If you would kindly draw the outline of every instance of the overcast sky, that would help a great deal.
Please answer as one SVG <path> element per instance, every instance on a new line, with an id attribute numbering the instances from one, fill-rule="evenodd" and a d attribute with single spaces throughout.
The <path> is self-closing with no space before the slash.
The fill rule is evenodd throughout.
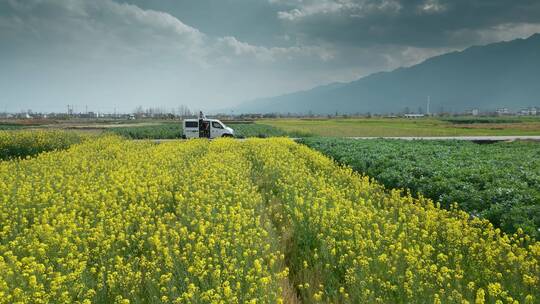
<path id="1" fill-rule="evenodd" d="M 526 37 L 540 31 L 540 1 L 534 0 L 189 0 L 0 0 L 0 110 L 66 111 L 66 104 L 75 104 L 76 110 L 113 111 L 132 111 L 138 106 L 174 107 L 183 104 L 195 110 L 223 108 L 259 97 L 273 96 L 338 81 L 350 81 L 374 72 L 415 64 L 431 56 L 480 44 Z"/>

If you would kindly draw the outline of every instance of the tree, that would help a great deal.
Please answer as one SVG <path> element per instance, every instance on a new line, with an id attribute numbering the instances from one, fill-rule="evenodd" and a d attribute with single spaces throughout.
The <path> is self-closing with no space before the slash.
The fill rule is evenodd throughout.
<path id="1" fill-rule="evenodd" d="M 179 105 L 177 109 L 177 115 L 183 118 L 192 116 L 193 115 L 191 111 L 188 107 L 184 105 Z"/>
<path id="2" fill-rule="evenodd" d="M 134 114 L 137 118 L 141 118 L 143 116 L 144 112 L 144 108 L 142 106 L 138 106 L 138 108 L 137 106 L 133 112 Z"/>

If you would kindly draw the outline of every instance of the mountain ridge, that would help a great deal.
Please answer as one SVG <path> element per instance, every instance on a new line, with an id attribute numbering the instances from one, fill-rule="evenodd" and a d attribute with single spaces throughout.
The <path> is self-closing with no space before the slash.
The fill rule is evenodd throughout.
<path id="1" fill-rule="evenodd" d="M 329 114 L 337 112 L 342 113 L 401 113 L 407 108 L 413 112 L 422 107 L 424 112 L 429 95 L 431 99 L 431 112 L 450 111 L 463 111 L 475 108 L 485 111 L 503 107 L 514 109 L 531 106 L 540 106 L 540 32 L 529 37 L 479 46 L 472 46 L 461 51 L 454 51 L 429 58 L 416 65 L 398 68 L 391 71 L 377 72 L 347 83 L 333 83 L 306 90 L 273 97 L 256 99 L 237 106 L 234 111 L 238 113 L 298 113 Z"/>

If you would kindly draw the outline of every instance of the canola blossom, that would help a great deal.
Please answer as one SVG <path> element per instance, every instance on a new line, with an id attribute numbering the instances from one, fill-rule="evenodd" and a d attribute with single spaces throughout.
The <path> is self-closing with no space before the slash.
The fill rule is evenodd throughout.
<path id="1" fill-rule="evenodd" d="M 149 142 L 132 142 L 113 137 L 104 137 L 73 146 L 68 150 L 42 154 L 34 158 L 0 162 L 0 303 L 292 303 L 297 302 L 380 303 L 537 303 L 540 299 L 540 244 L 521 233 L 510 235 L 502 234 L 486 221 L 474 219 L 459 210 L 444 211 L 425 198 L 416 199 L 394 190 L 390 191 L 345 167 L 341 167 L 319 153 L 286 139 L 216 140 L 197 140 L 156 145 Z"/>

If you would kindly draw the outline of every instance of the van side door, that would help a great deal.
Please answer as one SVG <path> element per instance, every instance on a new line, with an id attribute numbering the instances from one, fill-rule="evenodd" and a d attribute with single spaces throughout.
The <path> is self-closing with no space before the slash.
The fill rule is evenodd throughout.
<path id="1" fill-rule="evenodd" d="M 211 138 L 215 138 L 220 137 L 223 135 L 224 129 L 223 125 L 220 122 L 216 121 L 212 121 L 211 126 Z"/>

